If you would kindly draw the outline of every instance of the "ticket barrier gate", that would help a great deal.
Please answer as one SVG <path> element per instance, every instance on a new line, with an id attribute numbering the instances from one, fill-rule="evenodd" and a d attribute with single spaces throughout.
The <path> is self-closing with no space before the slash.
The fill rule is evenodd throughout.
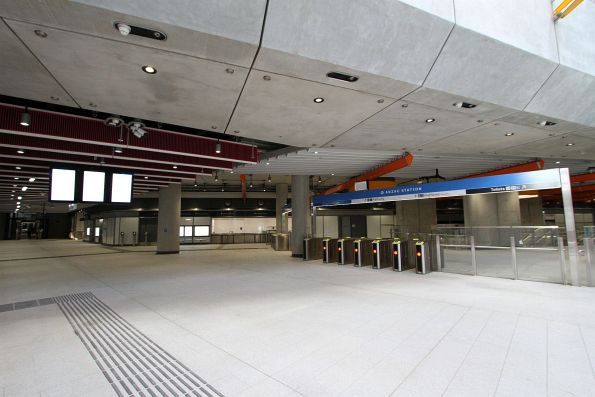
<path id="1" fill-rule="evenodd" d="M 306 261 L 313 260 L 322 259 L 323 250 L 322 249 L 322 238 L 305 238 L 303 242 L 303 260 Z"/>
<path id="2" fill-rule="evenodd" d="M 337 243 L 338 239 L 334 238 L 326 238 L 322 240 L 322 258 L 324 263 L 329 263 L 337 261 Z"/>
<path id="3" fill-rule="evenodd" d="M 393 262 L 391 250 L 392 250 L 392 240 L 386 239 L 377 239 L 372 242 L 373 262 L 373 269 L 380 269 L 392 266 Z"/>
<path id="4" fill-rule="evenodd" d="M 409 260 L 409 247 L 406 241 L 402 241 L 397 238 L 391 241 L 392 249 L 393 270 L 399 272 L 413 268 Z"/>
<path id="5" fill-rule="evenodd" d="M 431 258 L 431 249 L 430 244 L 426 244 L 426 242 L 420 240 L 415 243 L 415 259 L 416 273 L 421 274 L 426 274 L 432 271 Z"/>
<path id="6" fill-rule="evenodd" d="M 339 265 L 352 264 L 354 263 L 354 238 L 342 238 L 337 241 L 337 262 Z"/>
<path id="7" fill-rule="evenodd" d="M 367 266 L 373 266 L 372 240 L 364 238 L 354 240 L 354 266 L 358 267 Z"/>

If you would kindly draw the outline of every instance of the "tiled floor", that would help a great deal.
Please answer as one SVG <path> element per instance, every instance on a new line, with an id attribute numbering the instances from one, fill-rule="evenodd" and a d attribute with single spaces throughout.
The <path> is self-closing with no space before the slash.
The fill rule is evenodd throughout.
<path id="1" fill-rule="evenodd" d="M 59 241 L 0 241 L 0 305 L 81 292 L 90 292 L 142 333 L 226 396 L 244 396 L 591 396 L 595 395 L 595 289 L 499 279 L 435 273 L 424 275 L 309 262 L 289 258 L 288 253 L 260 249 L 183 251 L 180 255 L 156 255 L 150 252 L 121 252 L 81 242 Z M 117 396 L 56 303 L 41 306 L 0 312 L 0 396 Z M 76 256 L 87 252 L 94 255 Z"/>

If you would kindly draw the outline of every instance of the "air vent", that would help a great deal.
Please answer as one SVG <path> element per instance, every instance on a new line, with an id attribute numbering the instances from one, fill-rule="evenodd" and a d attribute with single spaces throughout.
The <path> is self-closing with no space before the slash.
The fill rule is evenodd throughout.
<path id="1" fill-rule="evenodd" d="M 352 83 L 358 81 L 359 78 L 355 76 L 350 75 L 338 72 L 329 72 L 328 74 L 327 72 L 327 77 L 334 79 L 340 80 Z"/>
<path id="2" fill-rule="evenodd" d="M 474 103 L 462 102 L 457 102 L 452 105 L 458 108 L 462 108 L 469 109 L 474 108 L 478 105 L 472 104 Z"/>
<path id="3" fill-rule="evenodd" d="M 161 41 L 165 41 L 167 39 L 167 35 L 163 32 L 148 28 L 141 27 L 137 26 L 129 25 L 123 22 L 115 22 L 114 26 L 123 36 L 134 35 L 142 37 Z"/>

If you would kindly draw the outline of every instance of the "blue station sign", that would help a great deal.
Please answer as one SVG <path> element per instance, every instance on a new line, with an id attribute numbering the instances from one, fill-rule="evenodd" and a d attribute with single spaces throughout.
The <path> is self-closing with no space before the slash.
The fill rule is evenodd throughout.
<path id="1" fill-rule="evenodd" d="M 319 195 L 313 197 L 313 206 L 315 207 L 396 201 L 444 197 L 463 196 L 473 194 L 498 193 L 533 190 L 561 188 L 560 169 L 549 169 L 529 172 L 482 177 L 424 184 L 408 185 L 399 187 L 347 193 L 340 193 L 329 195 Z"/>

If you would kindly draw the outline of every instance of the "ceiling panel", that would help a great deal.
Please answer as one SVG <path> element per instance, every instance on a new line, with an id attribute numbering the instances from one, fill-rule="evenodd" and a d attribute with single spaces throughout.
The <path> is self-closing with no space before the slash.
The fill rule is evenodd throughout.
<path id="1" fill-rule="evenodd" d="M 426 80 L 424 86 L 451 93 L 521 110 L 525 107 L 556 67 L 556 63 L 529 53 L 491 38 L 456 25 L 445 45 Z"/>
<path id="2" fill-rule="evenodd" d="M 446 92 L 435 90 L 425 87 L 421 87 L 404 98 L 404 100 L 441 109 L 460 113 L 469 116 L 474 117 L 479 120 L 483 120 L 487 122 L 507 115 L 515 112 L 514 110 L 501 106 L 486 102 L 482 102 L 471 98 L 455 95 Z M 477 106 L 473 108 L 459 108 L 454 105 L 460 102 L 466 102 Z"/>
<path id="3" fill-rule="evenodd" d="M 500 154 L 507 155 L 523 155 L 529 151 L 539 153 L 541 157 L 561 158 L 576 159 L 595 160 L 595 137 L 588 137 L 576 134 L 567 134 L 553 137 L 552 137 L 528 144 L 513 147 L 500 151 Z M 574 144 L 571 146 L 566 146 L 569 144 Z"/>
<path id="4" fill-rule="evenodd" d="M 453 23 L 399 1 L 373 0 L 343 0 L 323 1 L 296 0 L 292 1 L 270 1 L 262 44 L 263 47 L 322 61 L 418 85 L 424 81 L 452 27 Z"/>
<path id="5" fill-rule="evenodd" d="M 235 172 L 243 174 L 300 175 L 329 175 L 334 174 L 338 176 L 355 176 L 389 162 L 401 156 L 401 152 L 389 151 L 345 150 L 346 149 L 323 148 L 315 149 L 311 148 L 283 154 L 265 159 L 254 165 L 243 165 L 235 168 Z"/>
<path id="6" fill-rule="evenodd" d="M 529 127 L 539 128 L 552 133 L 567 133 L 586 129 L 587 127 L 583 125 L 574 123 L 561 119 L 528 112 L 524 111 L 525 112 L 515 112 L 500 119 L 503 121 Z M 549 126 L 544 126 L 540 124 L 545 121 L 555 122 L 556 124 Z"/>
<path id="7" fill-rule="evenodd" d="M 538 128 L 517 125 L 500 121 L 487 123 L 443 139 L 434 141 L 421 147 L 426 152 L 435 153 L 482 154 L 493 153 L 512 146 L 516 146 L 543 139 L 548 138 L 550 133 Z M 534 150 L 529 146 L 523 155 L 532 156 L 540 156 L 540 151 Z"/>
<path id="8" fill-rule="evenodd" d="M 103 1 L 23 0 L 3 0 L 0 15 L 9 18 L 61 29 L 149 47 L 153 47 L 242 66 L 249 67 L 256 53 L 264 10 L 264 0 L 242 2 L 242 13 L 236 13 L 237 3 L 242 0 L 229 0 L 213 2 L 209 0 L 172 0 L 165 2 L 153 2 L 147 7 L 144 1 Z M 117 21 L 161 31 L 167 35 L 167 40 L 163 41 L 149 39 L 134 35 L 122 36 L 113 26 Z"/>
<path id="9" fill-rule="evenodd" d="M 123 111 L 129 116 L 215 131 L 223 131 L 248 71 L 243 68 L 158 50 L 54 29 L 41 28 L 49 34 L 45 39 L 34 34 L 34 30 L 41 27 L 25 23 L 10 21 L 10 25 L 77 101 L 83 107 L 90 108 L 91 102 L 97 106 L 92 109 L 117 114 Z M 144 65 L 156 66 L 157 74 L 147 74 L 140 69 Z M 227 68 L 233 69 L 233 73 L 226 73 Z"/>
<path id="10" fill-rule="evenodd" d="M 46 102 L 54 102 L 69 106 L 77 106 L 72 99 L 60 86 L 43 66 L 23 44 L 11 31 L 1 18 L 0 21 L 0 71 L 1 75 L 0 82 L 0 94 L 5 95 L 19 97 L 24 97 L 35 100 Z"/>
<path id="11" fill-rule="evenodd" d="M 387 150 L 410 150 L 421 145 L 456 133 L 474 127 L 478 125 L 477 118 L 468 116 L 457 112 L 443 110 L 428 106 L 404 101 L 399 101 L 358 125 L 339 137 L 327 143 L 336 147 Z M 437 121 L 427 124 L 426 120 L 433 118 Z"/>
<path id="12" fill-rule="evenodd" d="M 392 99 L 337 87 L 260 71 L 252 70 L 231 122 L 228 131 L 239 131 L 240 136 L 282 143 L 286 145 L 305 147 L 321 145 L 392 103 Z M 314 98 L 323 98 L 325 102 L 315 103 Z"/>

